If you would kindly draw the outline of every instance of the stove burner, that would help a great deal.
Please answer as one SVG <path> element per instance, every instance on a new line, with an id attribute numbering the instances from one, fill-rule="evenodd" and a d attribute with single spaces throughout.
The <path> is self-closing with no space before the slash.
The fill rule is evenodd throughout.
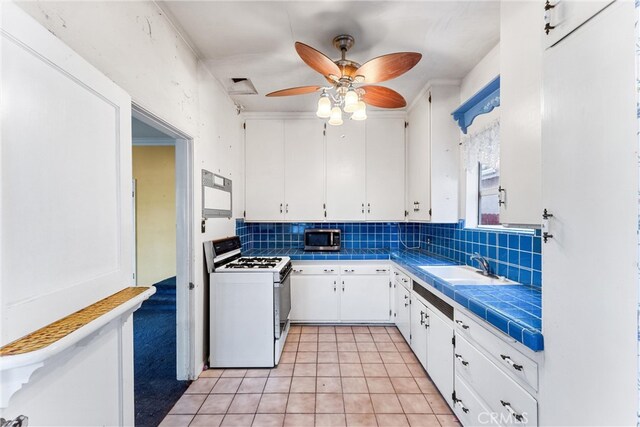
<path id="1" fill-rule="evenodd" d="M 268 263 L 263 261 L 261 262 L 252 262 L 232 263 L 227 265 L 228 268 L 243 269 L 248 269 L 257 268 L 264 269 L 273 268 L 278 264 L 273 262 Z"/>
<path id="2" fill-rule="evenodd" d="M 282 260 L 282 258 L 276 257 L 241 257 L 243 258 L 239 258 L 236 262 L 240 264 L 257 264 L 261 263 L 270 264 L 274 264 L 274 265 L 278 263 Z"/>

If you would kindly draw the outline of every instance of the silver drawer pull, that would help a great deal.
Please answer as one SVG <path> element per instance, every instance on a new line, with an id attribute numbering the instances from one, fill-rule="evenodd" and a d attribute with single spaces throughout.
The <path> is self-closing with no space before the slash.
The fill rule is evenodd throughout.
<path id="1" fill-rule="evenodd" d="M 345 269 L 344 272 L 347 273 L 351 273 L 355 271 L 354 269 Z"/>
<path id="2" fill-rule="evenodd" d="M 400 274 L 398 272 L 394 272 L 394 275 L 398 276 Z"/>
<path id="3" fill-rule="evenodd" d="M 461 321 L 460 320 L 456 320 L 455 322 L 464 329 L 469 329 L 469 326 L 465 324 Z"/>
<path id="4" fill-rule="evenodd" d="M 333 273 L 334 271 L 334 269 L 324 269 L 324 272 L 329 273 Z"/>
<path id="5" fill-rule="evenodd" d="M 523 370 L 523 366 L 515 363 L 509 356 L 501 354 L 501 358 L 513 368 L 518 371 L 522 371 Z"/>
<path id="6" fill-rule="evenodd" d="M 385 269 L 376 269 L 376 272 L 385 272 L 386 274 L 387 270 Z"/>
<path id="7" fill-rule="evenodd" d="M 404 283 L 408 283 L 408 280 L 404 278 L 402 278 L 402 280 Z"/>
<path id="8" fill-rule="evenodd" d="M 511 403 L 500 400 L 502 406 L 506 408 L 511 416 L 515 418 L 517 421 L 521 422 L 524 420 L 524 416 L 520 414 L 517 413 L 510 404 Z"/>
<path id="9" fill-rule="evenodd" d="M 298 270 L 295 270 L 294 268 L 293 272 L 296 273 L 302 273 L 303 271 L 302 269 Z"/>
<path id="10" fill-rule="evenodd" d="M 465 361 L 463 358 L 460 354 L 455 354 L 455 358 L 464 366 L 468 366 L 469 364 L 469 362 Z"/>
<path id="11" fill-rule="evenodd" d="M 404 295 L 404 298 L 405 300 L 410 298 L 409 297 L 408 295 Z"/>
<path id="12" fill-rule="evenodd" d="M 424 317 L 425 313 L 424 311 L 420 311 L 420 325 L 424 325 L 425 323 Z"/>
<path id="13" fill-rule="evenodd" d="M 454 405 L 458 405 L 460 408 L 464 413 L 468 413 L 469 411 L 469 409 L 465 407 L 461 399 L 454 398 Z"/>

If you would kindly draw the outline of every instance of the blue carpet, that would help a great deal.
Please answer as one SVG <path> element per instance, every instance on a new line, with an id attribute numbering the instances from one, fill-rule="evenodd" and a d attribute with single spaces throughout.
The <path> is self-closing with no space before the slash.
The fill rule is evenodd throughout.
<path id="1" fill-rule="evenodd" d="M 135 420 L 136 426 L 153 427 L 157 426 L 188 387 L 189 381 L 176 381 L 176 278 L 172 277 L 155 284 L 157 292 L 142 305 L 134 314 L 134 362 Z"/>

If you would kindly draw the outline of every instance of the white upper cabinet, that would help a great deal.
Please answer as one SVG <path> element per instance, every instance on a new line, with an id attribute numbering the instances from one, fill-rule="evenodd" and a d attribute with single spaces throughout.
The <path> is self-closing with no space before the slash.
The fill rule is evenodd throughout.
<path id="1" fill-rule="evenodd" d="M 531 15 L 537 23 L 540 31 L 544 31 L 544 47 L 547 48 L 555 44 L 599 12 L 613 2 L 610 0 L 575 1 L 565 0 L 550 0 L 548 5 L 543 2 L 536 2 L 537 8 Z M 542 17 L 544 13 L 545 19 L 535 19 L 537 17 Z M 501 36 L 501 50 L 503 49 L 502 44 L 503 39 Z"/>
<path id="2" fill-rule="evenodd" d="M 285 166 L 284 171 L 285 219 L 295 221 L 320 221 L 324 219 L 324 185 L 325 181 L 324 154 L 323 121 L 316 119 L 295 119 L 284 121 L 284 152 Z"/>
<path id="3" fill-rule="evenodd" d="M 500 185 L 503 191 L 500 207 L 500 222 L 509 225 L 533 225 L 540 224 L 541 216 L 541 79 L 542 55 L 540 2 L 526 1 L 524 2 L 501 2 L 500 88 L 501 104 L 500 153 Z"/>
<path id="4" fill-rule="evenodd" d="M 426 94 L 420 96 L 409 113 L 407 162 L 408 166 L 408 198 L 407 203 L 408 219 L 415 221 L 428 221 L 444 223 L 454 223 L 458 221 L 458 172 L 459 157 L 458 152 L 459 130 L 451 115 L 459 103 L 459 86 L 442 85 L 432 86 Z"/>
<path id="5" fill-rule="evenodd" d="M 374 221 L 404 221 L 404 206 L 405 196 L 404 187 L 405 173 L 404 120 L 400 118 L 377 118 L 367 120 L 366 125 L 366 219 Z"/>
<path id="6" fill-rule="evenodd" d="M 326 133 L 326 193 L 327 219 L 334 221 L 365 220 L 365 206 L 366 202 L 365 187 L 365 122 L 346 120 L 342 126 L 327 126 Z"/>
<path id="7" fill-rule="evenodd" d="M 247 120 L 245 138 L 245 167 L 246 173 L 245 194 L 246 198 L 245 202 L 246 220 L 280 221 L 284 219 L 285 198 L 284 193 L 284 179 L 285 153 L 284 146 L 284 124 L 282 120 L 265 119 L 263 120 Z"/>

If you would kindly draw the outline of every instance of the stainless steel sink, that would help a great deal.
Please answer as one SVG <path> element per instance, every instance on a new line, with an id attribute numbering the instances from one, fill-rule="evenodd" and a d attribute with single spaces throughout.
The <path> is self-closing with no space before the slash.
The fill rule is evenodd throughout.
<path id="1" fill-rule="evenodd" d="M 429 273 L 453 285 L 512 285 L 518 283 L 508 279 L 499 277 L 497 278 L 485 276 L 479 270 L 466 266 L 421 266 L 420 268 Z"/>

